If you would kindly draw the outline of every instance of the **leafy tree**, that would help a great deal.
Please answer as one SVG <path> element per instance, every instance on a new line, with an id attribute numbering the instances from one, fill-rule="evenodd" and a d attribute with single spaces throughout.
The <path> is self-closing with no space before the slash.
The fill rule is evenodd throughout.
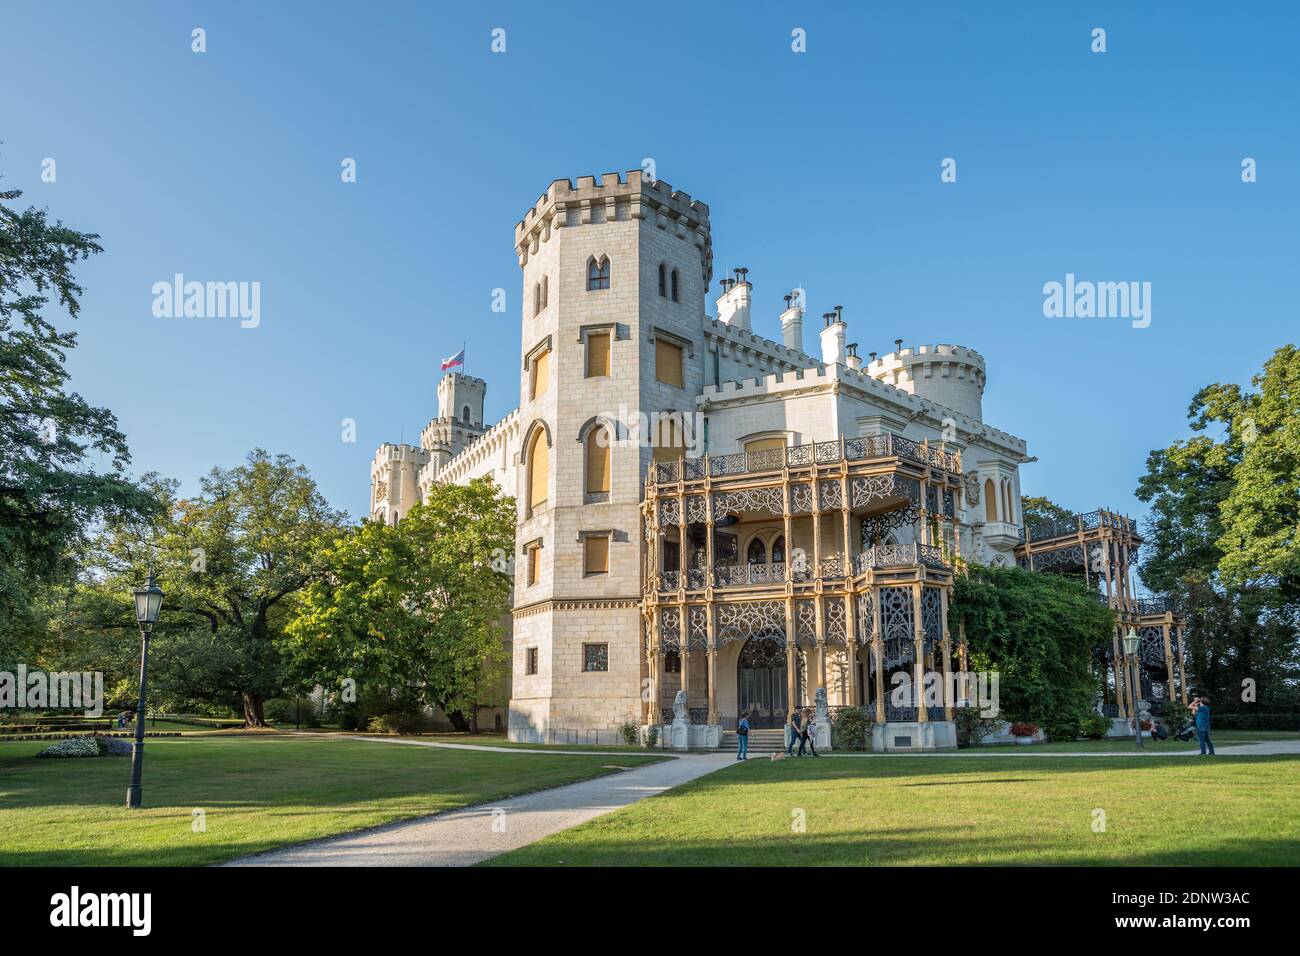
<path id="1" fill-rule="evenodd" d="M 164 626 L 159 629 L 160 688 L 175 699 L 205 701 L 239 700 L 248 726 L 263 726 L 263 700 L 280 692 L 285 680 L 278 644 L 298 593 L 321 573 L 320 554 L 344 529 L 345 516 L 329 506 L 306 469 L 289 457 L 256 449 L 237 468 L 214 468 L 200 481 L 200 494 L 190 499 L 177 497 L 175 482 L 152 479 L 148 487 L 159 502 L 160 517 L 150 522 L 122 521 L 109 523 L 94 556 L 96 579 L 85 584 L 85 590 L 98 593 L 100 602 L 90 620 L 106 630 L 129 622 L 128 592 L 152 567 L 164 592 Z"/>
<path id="2" fill-rule="evenodd" d="M 1188 667 L 1199 689 L 1222 701 L 1240 699 L 1244 681 L 1253 681 L 1259 703 L 1283 704 L 1296 701 L 1294 682 L 1300 657 L 1300 605 L 1296 571 L 1297 438 L 1300 434 L 1300 354 L 1289 345 L 1277 351 L 1254 382 L 1261 392 L 1249 393 L 1233 383 L 1207 386 L 1195 395 L 1187 413 L 1192 436 L 1149 453 L 1146 474 L 1139 481 L 1136 497 L 1152 506 L 1145 527 L 1142 578 L 1153 589 L 1171 595 L 1187 621 Z"/>
<path id="3" fill-rule="evenodd" d="M 1026 524 L 1032 526 L 1042 525 L 1067 526 L 1074 526 L 1076 519 L 1076 514 L 1045 497 L 1039 496 L 1022 496 L 1021 503 L 1022 514 Z"/>
<path id="4" fill-rule="evenodd" d="M 1278 349 L 1253 380 L 1258 392 L 1243 392 L 1234 386 L 1212 386 L 1202 393 L 1206 420 L 1222 422 L 1242 450 L 1233 470 L 1233 485 L 1219 507 L 1222 526 L 1220 571 L 1230 583 L 1273 582 L 1290 599 L 1300 599 L 1300 349 L 1290 345 Z"/>
<path id="5" fill-rule="evenodd" d="M 36 594 L 42 587 L 72 578 L 75 550 L 100 520 L 148 510 L 151 500 L 124 476 L 129 453 L 114 416 L 67 389 L 66 355 L 76 345 L 76 333 L 59 331 L 44 313 L 52 295 L 73 319 L 79 314 L 82 289 L 73 276 L 74 264 L 102 251 L 97 235 L 75 231 L 58 222 L 49 223 L 45 211 L 32 208 L 20 213 L 5 203 L 20 198 L 20 190 L 0 191 L 0 660 L 34 655 L 44 622 Z M 97 471 L 87 456 L 99 451 L 108 461 L 108 471 Z"/>
<path id="6" fill-rule="evenodd" d="M 411 509 L 397 525 L 367 522 L 323 552 L 327 573 L 310 584 L 288 629 L 292 656 L 304 680 L 335 688 L 349 678 L 359 685 L 401 690 L 408 697 L 442 708 L 461 730 L 469 724 L 464 717 L 498 681 L 504 658 L 500 620 L 508 611 L 511 584 L 501 557 L 513 553 L 515 510 L 514 500 L 501 496 L 489 479 L 468 484 L 435 486 L 422 504 Z"/>
<path id="7" fill-rule="evenodd" d="M 1101 680 L 1094 670 L 1094 649 L 1108 643 L 1113 625 L 1112 612 L 1099 603 L 1083 584 L 1062 576 L 1033 573 L 1017 567 L 999 568 L 974 565 L 968 574 L 957 577 L 949 613 L 951 630 L 956 634 L 958 622 L 964 620 L 972 669 L 998 671 L 1001 719 L 1034 721 L 1048 728 L 1080 724 L 1095 702 Z"/>

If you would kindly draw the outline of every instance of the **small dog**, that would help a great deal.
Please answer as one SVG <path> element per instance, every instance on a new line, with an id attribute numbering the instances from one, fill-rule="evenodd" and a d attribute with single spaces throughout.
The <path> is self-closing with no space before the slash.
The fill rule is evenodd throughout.
<path id="1" fill-rule="evenodd" d="M 783 751 L 770 754 L 770 758 L 771 762 L 774 762 L 786 759 L 787 755 L 784 751 Z"/>

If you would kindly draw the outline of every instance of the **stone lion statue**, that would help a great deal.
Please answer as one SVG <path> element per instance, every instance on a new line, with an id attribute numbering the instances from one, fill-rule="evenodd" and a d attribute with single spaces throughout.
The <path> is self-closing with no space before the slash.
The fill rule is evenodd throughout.
<path id="1" fill-rule="evenodd" d="M 825 688 L 818 688 L 815 693 L 814 702 L 815 714 L 816 720 L 820 723 L 828 720 L 828 707 L 827 694 Z"/>
<path id="2" fill-rule="evenodd" d="M 685 690 L 679 690 L 676 695 L 673 706 L 674 716 L 675 721 L 689 722 L 689 718 L 687 706 L 687 694 Z"/>

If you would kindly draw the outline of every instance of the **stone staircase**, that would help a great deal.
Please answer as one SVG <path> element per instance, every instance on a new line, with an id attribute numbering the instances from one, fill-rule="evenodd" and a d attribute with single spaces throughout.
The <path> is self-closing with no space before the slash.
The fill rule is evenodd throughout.
<path id="1" fill-rule="evenodd" d="M 748 753 L 752 755 L 772 753 L 785 750 L 785 729 L 751 729 L 749 735 L 749 742 Z M 721 744 L 719 752 L 736 752 L 738 745 L 737 734 L 733 731 L 728 731 L 723 733 Z"/>

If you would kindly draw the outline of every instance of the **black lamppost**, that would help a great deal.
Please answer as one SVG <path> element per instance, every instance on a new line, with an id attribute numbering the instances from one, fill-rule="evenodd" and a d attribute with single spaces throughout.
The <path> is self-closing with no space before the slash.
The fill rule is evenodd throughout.
<path id="1" fill-rule="evenodd" d="M 1144 747 L 1141 728 L 1142 712 L 1139 706 L 1141 693 L 1140 677 L 1138 653 L 1140 648 L 1140 639 L 1134 628 L 1130 627 L 1123 640 L 1124 649 L 1131 663 L 1132 685 L 1132 709 L 1134 713 L 1135 735 L 1136 746 L 1140 749 Z"/>
<path id="2" fill-rule="evenodd" d="M 132 767 L 131 780 L 127 796 L 127 807 L 133 809 L 141 807 L 141 787 L 145 726 L 147 666 L 150 634 L 158 619 L 163 597 L 163 593 L 156 583 L 154 575 L 150 572 L 146 585 L 133 591 L 137 621 L 141 632 L 142 645 L 136 730 L 132 753 Z"/>

